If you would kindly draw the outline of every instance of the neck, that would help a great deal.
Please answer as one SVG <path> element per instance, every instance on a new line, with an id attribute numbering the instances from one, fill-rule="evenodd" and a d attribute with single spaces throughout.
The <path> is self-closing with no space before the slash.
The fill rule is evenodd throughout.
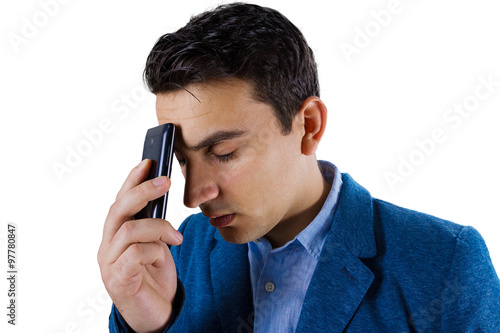
<path id="1" fill-rule="evenodd" d="M 331 185 L 326 182 L 323 177 L 316 162 L 312 175 L 308 175 L 304 185 L 307 184 L 304 191 L 300 191 L 300 194 L 297 198 L 295 208 L 289 216 L 285 216 L 265 237 L 271 244 L 274 249 L 282 246 L 294 238 L 311 223 L 320 211 L 331 189 Z"/>

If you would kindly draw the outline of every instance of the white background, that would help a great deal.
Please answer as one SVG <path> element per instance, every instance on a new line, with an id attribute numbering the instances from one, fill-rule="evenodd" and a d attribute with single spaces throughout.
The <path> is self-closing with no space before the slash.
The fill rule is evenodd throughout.
<path id="1" fill-rule="evenodd" d="M 153 94 L 143 94 L 141 76 L 146 57 L 158 37 L 182 27 L 191 15 L 213 7 L 220 2 L 210 1 L 175 2 L 171 1 L 67 1 L 29 1 L 1 2 L 0 121 L 1 164 L 0 265 L 2 269 L 0 289 L 0 332 L 106 332 L 110 306 L 101 281 L 96 256 L 107 211 L 129 170 L 140 161 L 144 136 L 147 129 L 156 125 Z M 317 154 L 319 159 L 330 160 L 365 187 L 376 197 L 478 229 L 485 240 L 496 268 L 500 270 L 500 197 L 499 154 L 500 138 L 500 85 L 455 128 L 443 119 L 446 110 L 467 100 L 472 101 L 480 76 L 500 82 L 499 2 L 495 0 L 454 1 L 400 0 L 396 13 L 381 26 L 373 14 L 389 8 L 391 1 L 310 1 L 255 1 L 279 10 L 301 29 L 315 52 L 319 67 L 322 97 L 329 110 L 327 133 Z M 7 326 L 6 241 L 7 222 L 18 224 L 18 270 L 17 327 Z M 176 164 L 169 204 L 169 219 L 176 227 L 191 211 L 182 206 L 183 180 Z M 401 157 L 408 160 L 411 156 L 419 165 L 391 189 L 385 177 L 386 172 L 397 174 Z M 425 154 L 419 152 L 415 141 L 429 139 L 436 128 L 441 128 L 447 138 Z M 88 153 L 57 177 L 53 163 L 67 164 L 69 151 L 79 148 Z M 111 122 L 111 128 L 90 146 L 84 132 L 94 133 L 103 121 Z M 347 58 L 341 49 L 342 42 L 354 46 L 358 45 L 358 52 Z M 358 34 L 366 28 L 370 29 L 369 42 Z M 12 43 L 14 36 L 23 42 Z"/>

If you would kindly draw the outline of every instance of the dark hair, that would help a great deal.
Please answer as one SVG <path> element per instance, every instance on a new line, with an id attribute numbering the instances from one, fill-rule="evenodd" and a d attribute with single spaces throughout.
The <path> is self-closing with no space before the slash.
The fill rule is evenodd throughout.
<path id="1" fill-rule="evenodd" d="M 298 28 L 276 10 L 250 4 L 235 3 L 220 6 L 212 11 L 208 11 L 191 18 L 187 25 L 174 33 L 168 33 L 160 37 L 149 54 L 144 72 L 144 79 L 149 90 L 155 94 L 183 89 L 190 84 L 235 77 L 251 83 L 254 89 L 254 99 L 272 105 L 285 135 L 290 132 L 293 119 L 304 100 L 311 96 L 319 96 L 319 85 L 316 64 L 313 53 Z"/>

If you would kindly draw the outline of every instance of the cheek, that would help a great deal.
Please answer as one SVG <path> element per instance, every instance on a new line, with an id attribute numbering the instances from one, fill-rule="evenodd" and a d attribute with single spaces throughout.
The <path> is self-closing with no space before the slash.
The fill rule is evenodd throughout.
<path id="1" fill-rule="evenodd" d="M 217 173 L 218 184 L 224 201 L 225 200 L 249 213 L 254 212 L 264 206 L 263 204 L 266 199 L 266 194 L 274 185 L 269 183 L 269 168 L 267 159 L 257 155 L 256 152 L 248 152 L 233 162 L 229 162 L 226 166 L 221 168 Z"/>
<path id="2" fill-rule="evenodd" d="M 218 186 L 222 195 L 221 199 L 240 209 L 248 214 L 255 215 L 266 215 L 270 213 L 269 210 L 280 210 L 279 206 L 289 201 L 287 196 L 293 191 L 289 190 L 294 180 L 290 173 L 290 165 L 293 165 L 290 143 L 286 140 L 282 140 L 277 144 L 261 145 L 257 147 L 253 147 L 246 149 L 233 161 L 228 162 L 225 166 L 218 168 L 217 174 Z"/>
<path id="3" fill-rule="evenodd" d="M 217 175 L 218 183 L 222 193 L 226 196 L 226 199 L 233 201 L 238 201 L 243 204 L 259 191 L 256 183 L 258 176 L 258 170 L 254 166 L 256 162 L 246 159 L 235 162 L 230 162 L 226 167 L 220 168 Z"/>

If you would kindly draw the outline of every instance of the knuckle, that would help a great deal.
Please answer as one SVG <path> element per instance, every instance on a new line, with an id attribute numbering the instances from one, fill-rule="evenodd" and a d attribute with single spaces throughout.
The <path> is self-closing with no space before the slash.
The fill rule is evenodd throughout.
<path id="1" fill-rule="evenodd" d="M 141 196 L 145 196 L 143 195 L 147 194 L 147 191 L 145 187 L 146 184 L 144 183 L 135 187 L 134 190 L 135 194 Z"/>
<path id="2" fill-rule="evenodd" d="M 110 266 L 105 266 L 101 267 L 101 278 L 105 286 L 108 288 L 113 281 L 115 277 L 114 274 L 112 274 Z"/>
<path id="3" fill-rule="evenodd" d="M 127 242 L 133 237 L 135 226 L 133 222 L 135 221 L 131 220 L 123 223 L 118 230 L 114 236 L 111 242 L 113 244 L 122 244 Z"/>
<path id="4" fill-rule="evenodd" d="M 108 216 L 112 216 L 116 215 L 116 214 L 119 209 L 119 205 L 116 200 L 110 207 L 108 211 Z"/>
<path id="5" fill-rule="evenodd" d="M 115 200 L 115 201 L 119 199 L 120 198 L 122 194 L 123 188 L 124 185 L 123 184 L 121 189 L 120 187 L 120 190 L 116 193 Z"/>
<path id="6" fill-rule="evenodd" d="M 122 191 L 119 191 L 116 195 L 115 197 L 115 201 L 121 198 L 122 194 Z"/>
<path id="7" fill-rule="evenodd" d="M 111 274 L 106 270 L 101 270 L 101 276 L 102 280 L 106 286 L 110 284 L 113 279 L 113 275 Z"/>
<path id="8" fill-rule="evenodd" d="M 144 251 L 142 247 L 137 243 L 135 243 L 129 246 L 129 251 L 130 255 L 132 258 L 136 258 L 142 255 Z"/>
<path id="9" fill-rule="evenodd" d="M 164 219 L 158 219 L 160 220 L 160 224 L 163 229 L 169 230 L 173 228 L 170 222 Z"/>
<path id="10" fill-rule="evenodd" d="M 170 235 L 170 232 L 171 234 L 173 228 L 169 222 L 165 220 L 160 220 L 162 221 L 158 224 L 159 226 L 159 235 L 162 234 L 166 234 Z"/>
<path id="11" fill-rule="evenodd" d="M 97 253 L 97 260 L 98 264 L 102 271 L 103 262 L 103 259 L 102 248 L 99 248 L 98 252 Z"/>
<path id="12" fill-rule="evenodd" d="M 107 258 L 108 260 L 107 253 L 108 249 L 107 246 L 108 244 L 103 241 L 102 241 L 97 252 L 97 261 L 102 272 L 103 271 L 104 271 L 107 266 Z"/>
<path id="13" fill-rule="evenodd" d="M 105 279 L 103 275 L 103 282 L 108 292 L 113 293 L 113 292 L 118 290 L 120 286 L 120 280 L 117 275 L 116 273 L 111 273 L 110 271 L 110 274 L 107 274 L 106 279 Z"/>
<path id="14" fill-rule="evenodd" d="M 127 238 L 133 233 L 136 227 L 136 225 L 133 220 L 131 220 L 123 223 L 119 230 L 122 235 Z"/>

